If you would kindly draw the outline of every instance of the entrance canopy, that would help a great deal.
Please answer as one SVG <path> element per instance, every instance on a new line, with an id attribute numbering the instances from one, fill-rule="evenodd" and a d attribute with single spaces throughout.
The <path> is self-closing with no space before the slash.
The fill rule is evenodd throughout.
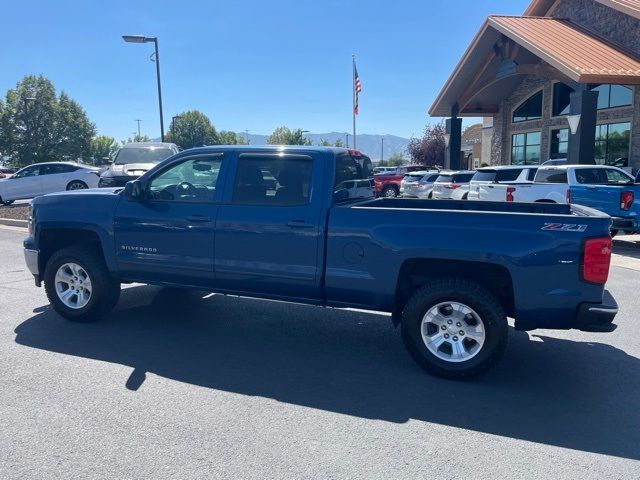
<path id="1" fill-rule="evenodd" d="M 560 80 L 568 84 L 583 83 L 640 84 L 640 58 L 634 53 L 611 43 L 567 20 L 542 17 L 489 16 L 428 112 L 433 116 L 489 116 L 498 112 L 500 101 L 510 95 L 519 84 L 525 75 L 536 75 Z"/>

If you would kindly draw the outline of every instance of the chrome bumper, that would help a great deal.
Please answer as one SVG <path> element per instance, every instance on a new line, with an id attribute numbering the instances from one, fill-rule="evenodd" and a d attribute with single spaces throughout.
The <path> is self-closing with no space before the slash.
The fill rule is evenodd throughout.
<path id="1" fill-rule="evenodd" d="M 29 271 L 34 275 L 36 283 L 39 287 L 40 280 L 39 263 L 39 251 L 31 249 L 25 248 L 24 251 L 25 262 Z"/>

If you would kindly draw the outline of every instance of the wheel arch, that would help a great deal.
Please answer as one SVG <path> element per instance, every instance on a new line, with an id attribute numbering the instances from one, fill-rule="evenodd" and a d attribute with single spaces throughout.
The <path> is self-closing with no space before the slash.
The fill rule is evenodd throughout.
<path id="1" fill-rule="evenodd" d="M 495 296 L 502 306 L 508 316 L 513 317 L 515 313 L 514 291 L 512 275 L 505 266 L 494 263 L 459 260 L 428 258 L 412 258 L 404 261 L 400 269 L 396 285 L 395 300 L 395 309 L 393 317 L 394 324 L 398 324 L 400 320 L 400 313 L 404 305 L 416 290 L 429 281 L 436 279 L 457 277 L 478 283 Z"/>
<path id="2" fill-rule="evenodd" d="M 88 229 L 68 228 L 48 228 L 40 232 L 38 240 L 40 271 L 43 272 L 52 254 L 57 251 L 65 247 L 76 245 L 86 246 L 94 250 L 106 260 L 101 240 L 97 232 Z"/>

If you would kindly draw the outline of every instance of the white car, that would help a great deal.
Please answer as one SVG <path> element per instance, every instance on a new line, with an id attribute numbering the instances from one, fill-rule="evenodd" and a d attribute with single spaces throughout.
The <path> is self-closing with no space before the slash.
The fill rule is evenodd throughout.
<path id="1" fill-rule="evenodd" d="M 478 169 L 471 180 L 468 197 L 469 200 L 477 200 L 484 199 L 490 195 L 486 192 L 493 190 L 497 184 L 524 183 L 533 182 L 539 166 L 532 166 L 504 165 L 502 166 L 487 167 Z"/>
<path id="2" fill-rule="evenodd" d="M 424 199 L 431 198 L 432 191 L 434 183 L 439 176 L 439 171 L 435 170 L 431 171 L 420 171 L 408 173 L 401 182 L 400 193 L 403 197 L 416 198 L 420 198 Z"/>
<path id="3" fill-rule="evenodd" d="M 334 192 L 337 192 L 341 190 L 348 192 L 348 198 L 373 198 L 375 195 L 375 190 L 372 179 L 360 179 L 358 180 L 348 180 L 342 182 L 335 187 Z"/>
<path id="4" fill-rule="evenodd" d="M 31 198 L 45 194 L 68 190 L 97 188 L 99 179 L 99 169 L 73 162 L 50 162 L 30 165 L 20 170 L 10 177 L 0 180 L 0 203 L 7 205 L 16 200 Z"/>
<path id="5" fill-rule="evenodd" d="M 475 172 L 473 171 L 455 171 L 443 172 L 441 171 L 433 186 L 432 199 L 443 199 L 466 200 L 469 193 L 470 182 Z"/>

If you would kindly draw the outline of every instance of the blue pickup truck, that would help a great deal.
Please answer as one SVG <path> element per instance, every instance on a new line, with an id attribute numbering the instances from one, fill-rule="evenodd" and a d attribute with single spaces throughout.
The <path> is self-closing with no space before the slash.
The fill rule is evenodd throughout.
<path id="1" fill-rule="evenodd" d="M 414 360 L 430 373 L 455 379 L 477 375 L 495 364 L 505 350 L 508 331 L 507 317 L 514 318 L 516 330 L 543 328 L 609 332 L 615 329 L 616 302 L 605 289 L 611 256 L 610 217 L 595 210 L 574 205 L 438 201 L 391 198 L 373 199 L 371 189 L 350 190 L 340 187 L 353 180 L 370 178 L 371 166 L 342 148 L 222 146 L 193 149 L 176 154 L 121 189 L 97 189 L 46 195 L 33 200 L 29 236 L 24 243 L 26 262 L 38 286 L 43 282 L 51 304 L 58 313 L 69 320 L 90 321 L 107 314 L 118 301 L 121 283 L 138 282 L 342 308 L 348 307 L 389 312 Z"/>

